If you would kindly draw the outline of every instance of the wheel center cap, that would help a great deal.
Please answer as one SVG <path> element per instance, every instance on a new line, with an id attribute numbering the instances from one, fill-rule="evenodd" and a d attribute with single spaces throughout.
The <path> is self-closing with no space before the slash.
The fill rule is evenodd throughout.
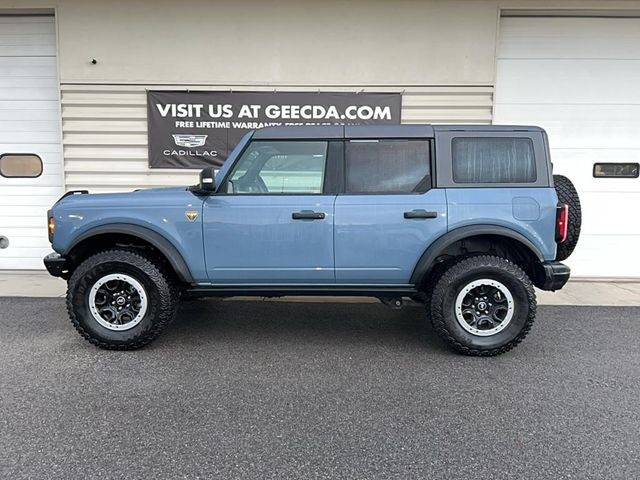
<path id="1" fill-rule="evenodd" d="M 124 305 L 126 301 L 126 300 L 123 296 L 119 296 L 116 300 L 117 305 Z"/>
<path id="2" fill-rule="evenodd" d="M 487 306 L 486 302 L 482 301 L 477 304 L 478 309 L 482 310 L 486 310 Z"/>

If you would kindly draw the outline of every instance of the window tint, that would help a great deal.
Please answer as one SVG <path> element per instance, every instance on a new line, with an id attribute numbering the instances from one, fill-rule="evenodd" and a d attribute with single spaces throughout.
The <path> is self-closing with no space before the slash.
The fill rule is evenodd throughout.
<path id="1" fill-rule="evenodd" d="M 486 137 L 470 138 L 457 137 L 452 140 L 453 181 L 457 183 L 531 183 L 537 180 L 533 142 L 528 138 L 490 138 Z"/>
<path id="2" fill-rule="evenodd" d="M 15 178 L 34 178 L 38 177 L 42 174 L 43 166 L 42 160 L 36 154 L 4 154 L 0 156 L 0 175 L 4 177 Z"/>
<path id="3" fill-rule="evenodd" d="M 346 143 L 346 193 L 401 193 L 424 192 L 430 188 L 429 142 L 421 140 L 394 140 L 363 141 L 353 140 Z"/>
<path id="4" fill-rule="evenodd" d="M 321 141 L 254 141 L 249 146 L 236 165 L 231 175 L 228 189 L 229 193 L 245 194 L 249 193 L 278 194 L 294 193 L 317 194 L 322 192 L 327 152 L 327 142 Z"/>

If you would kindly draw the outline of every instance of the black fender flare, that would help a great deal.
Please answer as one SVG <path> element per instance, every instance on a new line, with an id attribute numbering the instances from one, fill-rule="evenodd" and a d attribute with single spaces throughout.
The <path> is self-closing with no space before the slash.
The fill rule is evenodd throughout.
<path id="1" fill-rule="evenodd" d="M 193 277 L 184 259 L 174 244 L 158 233 L 148 228 L 134 224 L 118 223 L 111 223 L 98 226 L 90 229 L 77 237 L 63 253 L 65 255 L 72 251 L 78 244 L 92 237 L 103 234 L 114 233 L 118 233 L 125 234 L 137 237 L 151 244 L 163 254 L 178 276 L 180 280 L 189 283 L 194 283 Z"/>
<path id="2" fill-rule="evenodd" d="M 420 284 L 422 280 L 429 272 L 436 258 L 449 246 L 458 241 L 471 237 L 482 235 L 490 235 L 506 237 L 517 241 L 533 252 L 540 262 L 544 262 L 544 257 L 538 248 L 528 239 L 523 235 L 509 228 L 496 225 L 472 225 L 454 229 L 442 235 L 425 250 L 415 267 L 411 276 L 410 283 L 416 285 Z"/>

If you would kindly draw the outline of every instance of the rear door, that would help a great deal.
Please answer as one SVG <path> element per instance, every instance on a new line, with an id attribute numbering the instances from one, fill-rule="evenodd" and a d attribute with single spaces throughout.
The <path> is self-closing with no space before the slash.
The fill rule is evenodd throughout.
<path id="1" fill-rule="evenodd" d="M 344 193 L 337 197 L 335 207 L 335 258 L 337 283 L 362 284 L 407 284 L 414 268 L 425 249 L 437 238 L 446 232 L 447 224 L 446 199 L 444 190 L 432 189 L 431 160 L 431 139 L 354 139 L 345 141 Z"/>

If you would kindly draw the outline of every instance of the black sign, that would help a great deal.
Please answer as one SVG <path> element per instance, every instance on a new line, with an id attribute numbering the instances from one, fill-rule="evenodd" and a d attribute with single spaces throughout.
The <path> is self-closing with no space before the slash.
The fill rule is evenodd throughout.
<path id="1" fill-rule="evenodd" d="M 197 168 L 222 165 L 233 148 L 247 131 L 270 126 L 321 125 L 400 124 L 401 96 L 395 93 L 278 92 L 184 91 L 148 91 L 147 99 L 148 115 L 149 164 L 150 168 Z"/>

